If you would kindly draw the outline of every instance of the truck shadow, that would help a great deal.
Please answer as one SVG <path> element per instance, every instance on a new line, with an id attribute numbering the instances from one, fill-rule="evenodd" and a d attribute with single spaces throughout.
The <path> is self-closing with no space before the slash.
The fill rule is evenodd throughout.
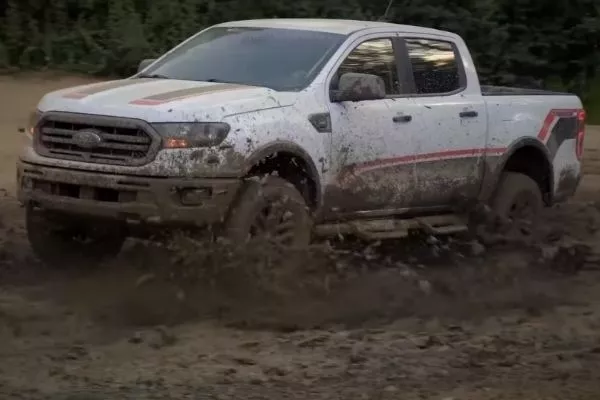
<path id="1" fill-rule="evenodd" d="M 402 240 L 387 243 L 379 249 L 349 250 L 347 245 L 341 250 L 326 254 L 319 250 L 299 253 L 284 261 L 262 250 L 262 258 L 256 257 L 256 248 L 247 256 L 226 265 L 221 254 L 190 256 L 205 261 L 194 265 L 203 272 L 187 270 L 174 261 L 174 256 L 163 248 L 129 249 L 121 258 L 102 270 L 73 274 L 53 285 L 53 298 L 88 315 L 99 324 L 124 327 L 174 325 L 192 321 L 209 320 L 235 328 L 287 331 L 343 326 L 347 328 L 376 327 L 405 318 L 425 319 L 434 318 L 449 321 L 471 320 L 516 311 L 525 315 L 536 315 L 549 308 L 578 301 L 572 292 L 578 274 L 557 273 L 540 262 L 538 253 L 529 249 L 493 249 L 479 255 L 465 254 L 451 247 L 432 256 L 432 244 L 421 241 Z M 271 268 L 278 268 L 286 272 L 272 275 Z M 212 258 L 213 265 L 207 265 L 206 258 Z"/>
<path id="2" fill-rule="evenodd" d="M 553 224 L 562 226 L 559 241 L 541 246 L 526 246 L 513 243 L 490 247 L 459 237 L 437 238 L 417 234 L 406 239 L 369 244 L 354 240 L 346 240 L 328 245 L 320 243 L 311 248 L 288 253 L 259 242 L 238 251 L 183 238 L 169 247 L 143 242 L 131 242 L 118 259 L 96 270 L 81 268 L 70 271 L 51 271 L 34 261 L 21 237 L 2 248 L 2 277 L 5 285 L 39 288 L 37 296 L 59 304 L 92 319 L 98 326 L 125 327 L 176 325 L 192 321 L 208 320 L 238 328 L 289 331 L 337 326 L 354 327 L 376 327 L 402 319 L 462 321 L 509 313 L 535 315 L 556 306 L 577 303 L 585 300 L 586 288 L 594 282 L 586 276 L 594 273 L 597 263 L 594 248 L 596 228 L 590 228 L 590 221 L 600 221 L 600 213 L 594 204 L 579 204 L 551 211 Z"/>

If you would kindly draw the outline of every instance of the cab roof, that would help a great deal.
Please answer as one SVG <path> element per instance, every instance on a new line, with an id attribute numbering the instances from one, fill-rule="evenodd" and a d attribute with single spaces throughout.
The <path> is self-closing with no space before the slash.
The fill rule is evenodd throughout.
<path id="1" fill-rule="evenodd" d="M 226 27 L 246 27 L 269 28 L 309 30 L 348 35 L 361 30 L 383 28 L 392 28 L 397 31 L 412 33 L 426 33 L 439 34 L 444 31 L 416 26 L 395 24 L 386 22 L 335 19 L 301 19 L 287 18 L 275 19 L 263 19 L 232 21 L 216 25 Z"/>

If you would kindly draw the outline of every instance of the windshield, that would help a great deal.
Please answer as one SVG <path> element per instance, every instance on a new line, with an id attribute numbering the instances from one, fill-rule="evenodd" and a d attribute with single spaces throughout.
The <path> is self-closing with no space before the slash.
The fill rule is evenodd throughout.
<path id="1" fill-rule="evenodd" d="M 183 80 L 225 82 L 267 87 L 280 91 L 297 91 L 303 89 L 313 80 L 325 63 L 346 37 L 344 35 L 304 30 L 237 27 L 214 27 L 199 34 L 178 48 L 144 72 L 144 76 L 152 76 Z"/>

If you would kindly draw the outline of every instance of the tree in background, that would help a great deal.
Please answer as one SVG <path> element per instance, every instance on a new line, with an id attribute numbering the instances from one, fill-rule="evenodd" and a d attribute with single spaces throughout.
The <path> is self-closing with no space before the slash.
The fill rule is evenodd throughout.
<path id="1" fill-rule="evenodd" d="M 97 74 L 122 76 L 132 73 L 141 59 L 158 55 L 192 34 L 210 25 L 227 20 L 259 18 L 312 17 L 376 20 L 380 19 L 390 0 L 297 0 L 293 2 L 278 0 L 0 0 L 0 68 L 60 69 Z M 596 75 L 600 61 L 600 0 L 395 0 L 386 18 L 391 22 L 426 26 L 453 31 L 464 37 L 473 53 L 482 79 L 486 83 L 566 89 L 582 94 L 589 83 Z"/>

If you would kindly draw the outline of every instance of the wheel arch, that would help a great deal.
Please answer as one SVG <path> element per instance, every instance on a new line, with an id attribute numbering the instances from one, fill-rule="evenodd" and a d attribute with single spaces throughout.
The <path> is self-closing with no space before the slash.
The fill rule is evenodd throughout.
<path id="1" fill-rule="evenodd" d="M 301 178 L 307 178 L 307 186 L 303 186 L 303 183 L 298 181 L 298 176 L 291 177 L 282 176 L 283 178 L 291 181 L 300 191 L 306 199 L 312 209 L 318 209 L 322 203 L 322 191 L 319 172 L 315 163 L 309 153 L 299 145 L 290 141 L 278 140 L 262 146 L 254 151 L 247 157 L 244 168 L 244 176 L 252 175 L 254 171 L 265 170 L 277 170 L 286 166 L 278 165 L 278 163 L 292 161 L 291 169 L 283 174 L 299 174 Z"/>
<path id="2" fill-rule="evenodd" d="M 536 138 L 530 137 L 526 137 L 517 140 L 512 143 L 493 166 L 487 165 L 488 175 L 484 186 L 483 195 L 484 200 L 490 200 L 495 193 L 503 173 L 508 171 L 522 173 L 532 178 L 539 186 L 542 193 L 545 204 L 551 205 L 553 201 L 554 191 L 554 167 L 550 153 L 547 147 Z"/>

